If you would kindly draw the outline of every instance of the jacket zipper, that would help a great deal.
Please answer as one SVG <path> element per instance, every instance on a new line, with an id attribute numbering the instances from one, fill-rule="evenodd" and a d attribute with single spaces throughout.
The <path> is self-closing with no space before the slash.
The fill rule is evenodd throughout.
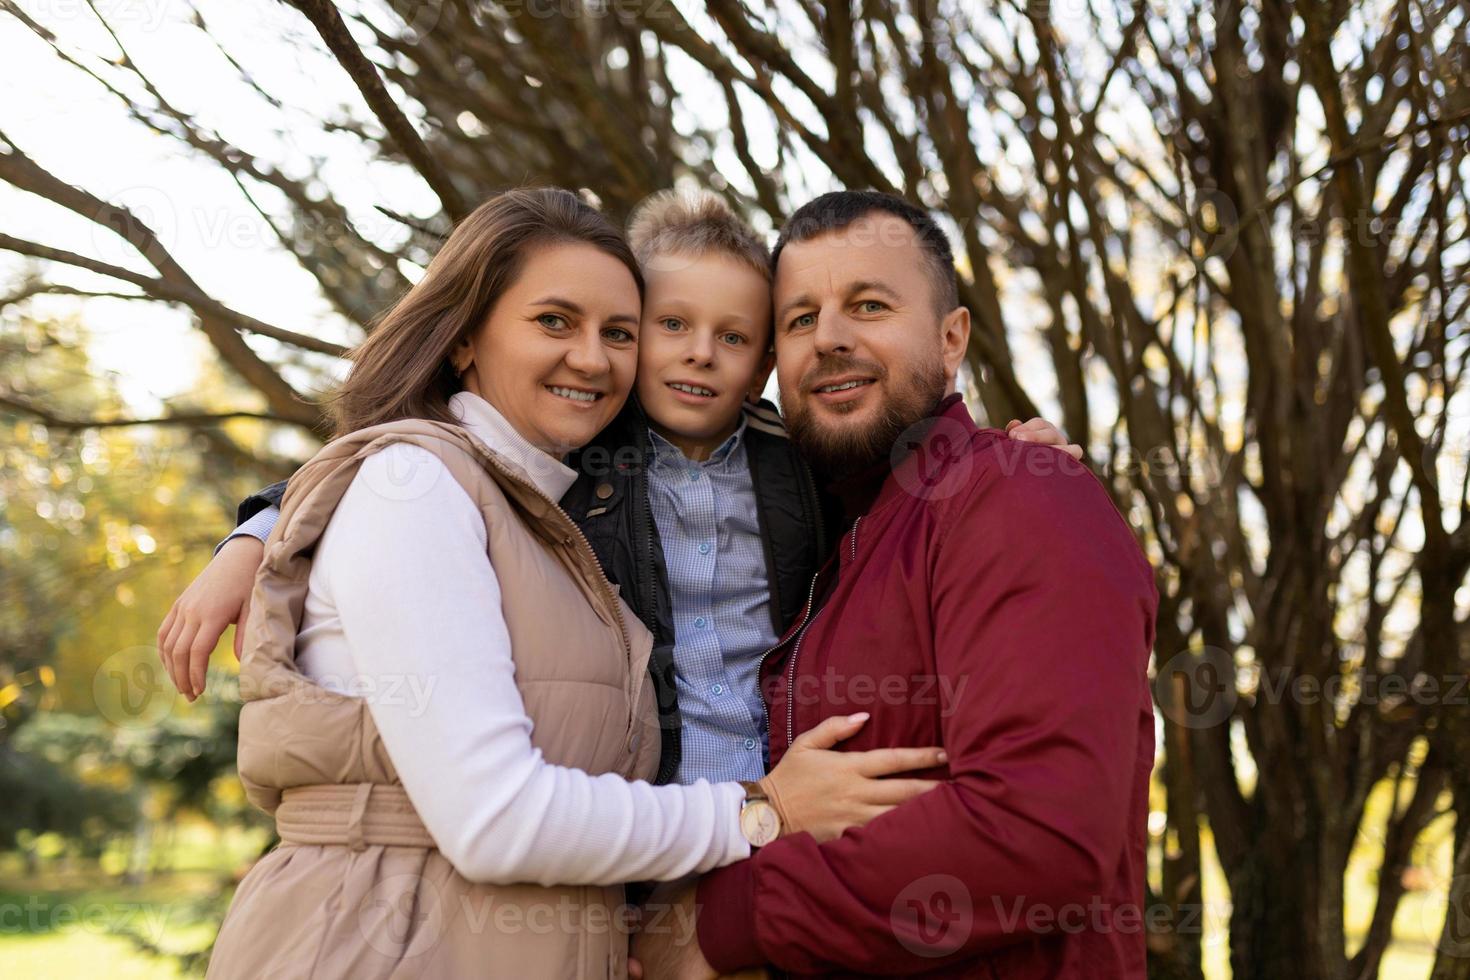
<path id="1" fill-rule="evenodd" d="M 813 578 L 803 619 L 795 635 L 795 643 L 787 677 L 788 686 L 787 693 L 787 746 L 788 751 L 794 739 L 794 685 L 801 644 L 806 630 L 820 613 L 813 614 L 811 606 L 814 601 L 815 586 L 821 574 L 820 570 Z M 858 528 L 863 517 L 859 516 L 854 522 L 850 535 L 850 561 L 855 560 L 856 556 Z M 761 660 L 762 667 L 766 657 L 783 645 L 779 643 L 763 654 Z M 766 708 L 767 727 L 768 733 L 770 723 L 769 708 L 763 697 L 762 701 Z M 758 678 L 761 669 L 758 665 Z"/>
<path id="2" fill-rule="evenodd" d="M 476 450 L 493 464 L 497 471 L 518 485 L 529 490 L 538 497 L 550 504 L 554 512 L 561 513 L 587 553 L 593 556 L 593 565 L 597 571 L 597 578 L 605 600 L 609 600 L 618 626 L 629 670 L 630 680 L 632 676 L 631 643 L 620 603 L 610 581 L 597 561 L 589 540 L 575 522 L 561 510 L 560 505 L 551 499 L 537 487 L 510 471 L 492 454 L 487 453 L 476 444 Z M 624 741 L 630 750 L 637 711 L 637 695 L 631 685 L 627 691 L 630 709 Z"/>
<path id="3" fill-rule="evenodd" d="M 819 560 L 825 551 L 825 519 L 817 493 L 815 478 L 809 465 L 806 460 L 798 455 L 798 459 L 805 473 L 806 477 L 804 488 L 806 498 L 810 506 L 810 512 L 814 526 L 817 545 L 817 555 Z"/>

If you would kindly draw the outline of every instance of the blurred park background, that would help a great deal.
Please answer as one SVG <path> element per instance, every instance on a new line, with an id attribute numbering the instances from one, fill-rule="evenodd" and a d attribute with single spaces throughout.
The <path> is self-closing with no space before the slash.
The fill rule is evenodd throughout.
<path id="1" fill-rule="evenodd" d="M 973 412 L 991 424 L 1043 414 L 1081 443 L 1156 566 L 1161 602 L 1155 672 L 1159 735 L 1147 915 L 1152 977 L 1470 978 L 1470 591 L 1470 391 L 1465 390 L 1470 253 L 1470 6 L 1462 0 L 452 0 L 329 4 L 326 0 L 0 0 L 0 957 L 6 977 L 168 977 L 199 973 L 234 882 L 273 838 L 234 781 L 234 661 L 226 634 L 199 702 L 176 698 L 157 663 L 153 636 L 171 602 L 207 561 L 243 493 L 288 474 L 321 443 L 320 395 L 344 369 L 340 356 L 420 273 L 450 224 L 496 190 L 532 182 L 575 188 L 620 220 L 651 191 L 684 184 L 713 187 L 768 232 L 809 196 L 843 185 L 897 191 L 946 215 L 975 329 L 964 380 Z"/>

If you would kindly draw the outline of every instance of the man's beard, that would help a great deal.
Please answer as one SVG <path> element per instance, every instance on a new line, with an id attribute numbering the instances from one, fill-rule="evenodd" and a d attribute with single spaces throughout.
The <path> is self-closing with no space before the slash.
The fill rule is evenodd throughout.
<path id="1" fill-rule="evenodd" d="M 937 354 L 918 365 L 910 376 L 895 381 L 886 391 L 875 418 L 866 423 L 818 420 L 811 406 L 811 394 L 802 399 L 798 393 L 782 393 L 781 402 L 790 438 L 812 466 L 830 480 L 839 480 L 865 470 L 888 458 L 894 444 L 904 432 L 930 415 L 944 396 L 947 383 L 942 357 Z M 842 356 L 828 356 L 801 382 L 800 392 L 807 392 L 827 379 L 853 373 L 873 375 L 877 385 L 888 379 L 888 372 L 878 364 Z"/>

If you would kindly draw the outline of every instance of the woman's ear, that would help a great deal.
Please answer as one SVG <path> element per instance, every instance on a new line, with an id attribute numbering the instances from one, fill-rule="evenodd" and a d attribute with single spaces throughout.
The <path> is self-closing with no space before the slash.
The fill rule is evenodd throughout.
<path id="1" fill-rule="evenodd" d="M 450 361 L 456 374 L 461 375 L 473 364 L 473 338 L 467 337 L 459 341 L 452 350 L 450 356 Z"/>

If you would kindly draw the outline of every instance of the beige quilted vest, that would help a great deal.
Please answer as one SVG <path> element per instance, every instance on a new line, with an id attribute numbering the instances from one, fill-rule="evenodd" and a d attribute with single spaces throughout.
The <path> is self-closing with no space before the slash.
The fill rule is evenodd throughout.
<path id="1" fill-rule="evenodd" d="M 241 883 L 219 934 L 208 971 L 211 978 L 625 977 L 628 940 L 617 913 L 623 901 L 622 887 L 475 884 L 461 877 L 440 854 L 415 814 L 363 700 L 325 690 L 298 672 L 293 655 L 315 545 L 363 459 L 392 442 L 411 442 L 437 455 L 485 516 L 488 558 L 496 571 L 513 649 L 516 682 L 534 725 L 532 740 L 550 763 L 640 780 L 654 777 L 659 743 L 654 699 L 646 667 L 652 640 L 606 579 L 579 528 L 519 469 L 458 426 L 405 419 L 352 433 L 325 446 L 291 479 L 255 585 L 241 668 L 239 774 L 251 801 L 275 816 L 282 843 L 258 862 Z"/>

